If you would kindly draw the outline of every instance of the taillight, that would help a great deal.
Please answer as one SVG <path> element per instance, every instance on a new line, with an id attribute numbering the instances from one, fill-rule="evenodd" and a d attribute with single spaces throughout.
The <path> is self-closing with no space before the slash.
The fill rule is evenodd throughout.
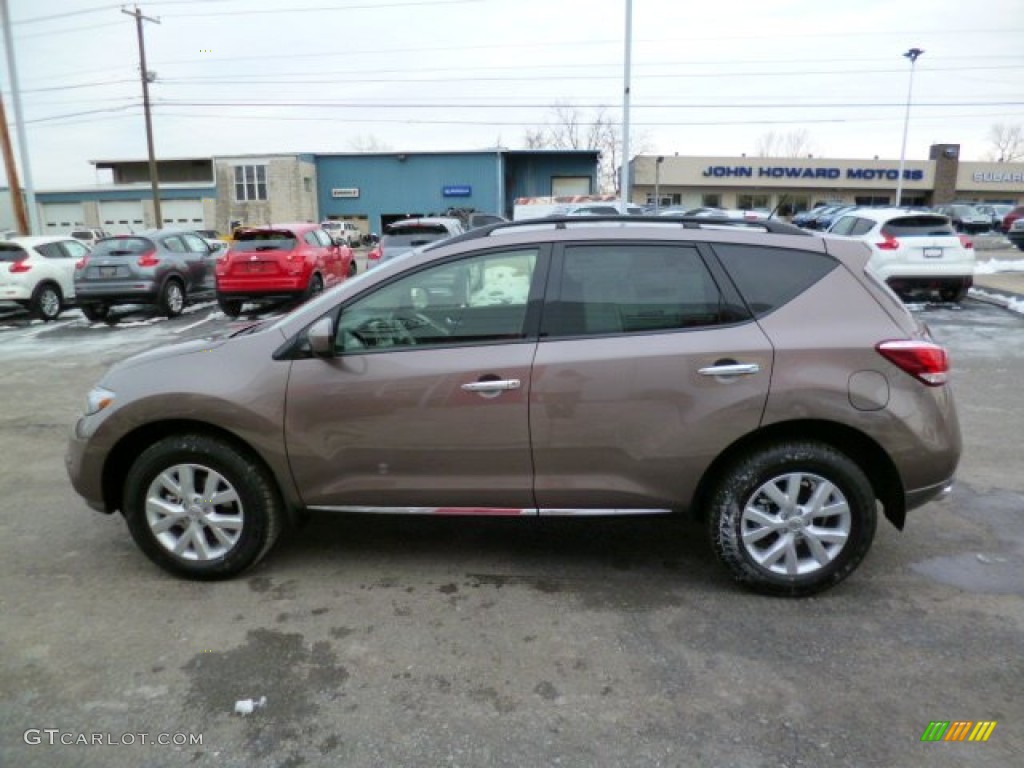
<path id="1" fill-rule="evenodd" d="M 931 342 L 910 340 L 893 340 L 879 343 L 875 348 L 880 354 L 901 369 L 929 386 L 940 386 L 948 382 L 949 362 L 946 350 L 942 347 Z"/>
<path id="2" fill-rule="evenodd" d="M 138 266 L 143 267 L 153 267 L 159 264 L 160 259 L 155 255 L 156 251 L 154 250 L 140 255 L 137 261 Z"/>
<path id="3" fill-rule="evenodd" d="M 76 270 L 83 270 L 87 265 L 89 261 L 89 257 L 85 256 L 76 261 L 75 266 Z"/>
<path id="4" fill-rule="evenodd" d="M 973 249 L 974 247 L 973 242 L 968 236 L 964 234 L 960 234 L 958 237 L 962 245 L 965 249 Z"/>
<path id="5" fill-rule="evenodd" d="M 27 256 L 25 256 L 12 263 L 9 268 L 9 272 L 14 273 L 27 273 L 31 268 L 31 264 L 27 263 Z"/>
<path id="6" fill-rule="evenodd" d="M 883 231 L 882 233 L 883 240 L 875 244 L 878 249 L 887 251 L 890 250 L 897 250 L 900 246 L 899 241 L 889 233 Z"/>

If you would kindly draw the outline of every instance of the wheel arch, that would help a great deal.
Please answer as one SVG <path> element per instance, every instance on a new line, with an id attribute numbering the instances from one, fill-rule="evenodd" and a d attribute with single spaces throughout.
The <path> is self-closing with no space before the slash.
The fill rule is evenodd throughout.
<path id="1" fill-rule="evenodd" d="M 250 444 L 233 432 L 210 423 L 185 419 L 173 419 L 145 424 L 126 434 L 111 448 L 104 463 L 101 477 L 103 498 L 108 512 L 123 510 L 123 493 L 127 475 L 134 461 L 146 448 L 164 438 L 182 434 L 195 434 L 218 439 L 231 444 L 254 462 L 258 462 L 272 476 L 289 525 L 299 523 L 300 511 L 295 500 L 289 499 L 288 491 L 273 468 Z"/>
<path id="2" fill-rule="evenodd" d="M 875 496 L 882 503 L 885 516 L 897 529 L 902 530 L 906 514 L 906 505 L 903 484 L 895 465 L 880 445 L 864 433 L 841 423 L 821 420 L 798 420 L 783 422 L 766 426 L 737 440 L 718 456 L 704 473 L 696 489 L 692 508 L 703 518 L 707 501 L 723 471 L 745 454 L 756 449 L 785 441 L 802 441 L 811 440 L 828 445 L 843 453 L 856 463 L 868 478 Z"/>

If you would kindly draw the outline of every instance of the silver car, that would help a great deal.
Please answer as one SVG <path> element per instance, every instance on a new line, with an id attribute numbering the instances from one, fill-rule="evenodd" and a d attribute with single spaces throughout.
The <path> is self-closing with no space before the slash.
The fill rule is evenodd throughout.
<path id="1" fill-rule="evenodd" d="M 114 366 L 92 390 L 70 441 L 66 463 L 76 491 L 101 512 L 122 511 L 132 536 L 149 558 L 173 573 L 200 579 L 231 577 L 257 562 L 307 510 L 422 515 L 588 516 L 693 513 L 705 520 L 711 546 L 736 580 L 766 593 L 808 595 L 839 583 L 856 569 L 872 545 L 878 508 L 899 529 L 910 510 L 942 495 L 950 487 L 962 447 L 946 356 L 892 292 L 866 268 L 870 252 L 862 243 L 822 239 L 784 223 L 638 217 L 568 217 L 486 226 L 382 265 L 311 301 L 271 324 L 254 325 L 234 334 L 151 351 Z"/>
<path id="2" fill-rule="evenodd" d="M 212 296 L 215 289 L 215 267 L 218 256 L 207 242 L 195 232 L 165 229 L 106 238 L 98 241 L 91 254 L 79 262 L 74 279 L 77 302 L 88 319 L 94 321 L 110 319 L 110 307 L 123 304 L 153 304 L 168 317 L 180 315 L 188 301 L 198 295 Z"/>

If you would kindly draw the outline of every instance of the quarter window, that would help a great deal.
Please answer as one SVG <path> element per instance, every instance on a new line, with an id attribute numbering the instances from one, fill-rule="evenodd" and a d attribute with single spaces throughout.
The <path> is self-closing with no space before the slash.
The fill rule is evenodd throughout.
<path id="1" fill-rule="evenodd" d="M 235 200 L 241 202 L 248 201 L 267 200 L 266 165 L 240 165 L 234 167 Z"/>
<path id="2" fill-rule="evenodd" d="M 345 308 L 340 316 L 336 346 L 344 353 L 411 348 L 423 345 L 459 345 L 516 341 L 525 338 L 528 300 L 531 292 L 538 255 L 537 249 L 523 249 L 481 255 L 432 267 L 402 278 Z"/>
<path id="3" fill-rule="evenodd" d="M 742 310 L 726 306 L 715 282 L 695 248 L 689 247 L 621 244 L 568 246 L 563 253 L 561 280 L 555 296 L 545 310 L 542 333 L 551 336 L 573 336 L 641 333 L 705 327 L 745 319 Z"/>
<path id="4" fill-rule="evenodd" d="M 771 312 L 790 301 L 837 267 L 838 263 L 833 257 L 819 252 L 757 246 L 715 244 L 714 250 L 755 315 L 760 317 Z"/>
<path id="5" fill-rule="evenodd" d="M 79 259 L 89 255 L 90 251 L 84 244 L 75 240 L 63 240 L 60 244 L 67 258 L 75 259 Z"/>

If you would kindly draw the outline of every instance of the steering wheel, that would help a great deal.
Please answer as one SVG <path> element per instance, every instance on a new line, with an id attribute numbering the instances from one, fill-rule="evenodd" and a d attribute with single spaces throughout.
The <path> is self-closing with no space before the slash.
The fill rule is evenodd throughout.
<path id="1" fill-rule="evenodd" d="M 423 313 L 418 312 L 400 314 L 395 316 L 396 325 L 404 329 L 410 338 L 412 343 L 416 344 L 417 330 L 428 329 L 429 333 L 426 335 L 445 337 L 450 336 L 450 330 Z"/>

